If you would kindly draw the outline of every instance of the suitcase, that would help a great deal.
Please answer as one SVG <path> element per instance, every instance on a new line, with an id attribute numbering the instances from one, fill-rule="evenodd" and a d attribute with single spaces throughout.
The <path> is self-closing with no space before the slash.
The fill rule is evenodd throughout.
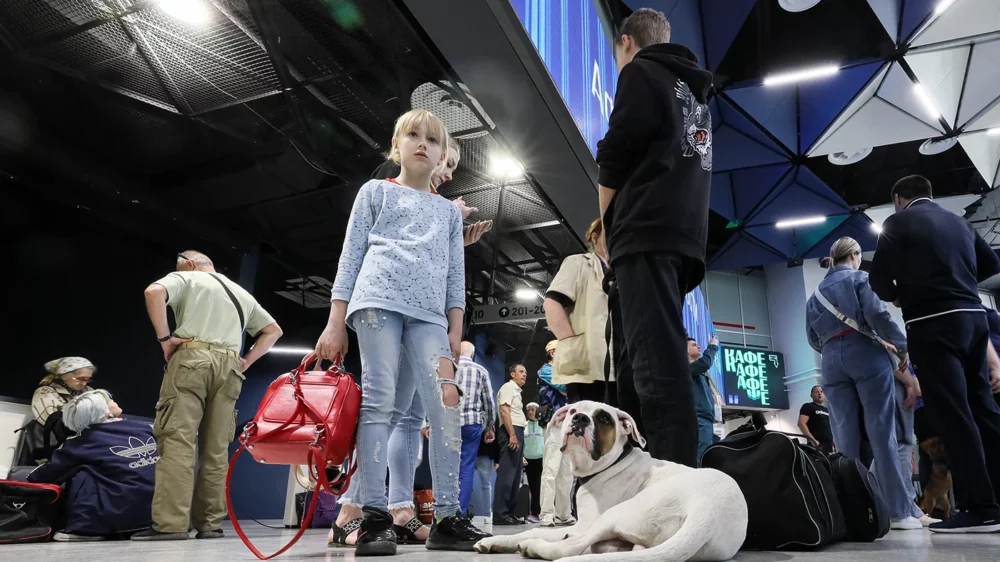
<path id="1" fill-rule="evenodd" d="M 744 548 L 767 550 L 792 550 L 817 548 L 843 539 L 847 532 L 844 517 L 831 476 L 829 461 L 824 455 L 810 446 L 801 444 L 795 439 L 782 433 L 758 430 L 732 435 L 709 447 L 702 458 L 702 466 L 719 470 L 729 475 L 738 483 L 747 501 L 749 520 Z"/>

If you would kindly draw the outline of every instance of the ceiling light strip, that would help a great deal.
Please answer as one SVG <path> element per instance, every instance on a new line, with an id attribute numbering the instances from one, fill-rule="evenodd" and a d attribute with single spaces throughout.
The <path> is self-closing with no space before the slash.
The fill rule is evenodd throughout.
<path id="1" fill-rule="evenodd" d="M 838 65 L 825 65 L 792 72 L 777 74 L 765 77 L 763 81 L 763 86 L 776 86 L 802 82 L 831 76 L 839 72 L 840 69 Z"/>

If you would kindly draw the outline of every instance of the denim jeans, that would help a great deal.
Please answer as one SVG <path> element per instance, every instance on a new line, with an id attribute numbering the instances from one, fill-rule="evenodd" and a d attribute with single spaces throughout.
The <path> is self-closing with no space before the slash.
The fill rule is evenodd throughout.
<path id="1" fill-rule="evenodd" d="M 896 405 L 891 361 L 883 347 L 865 336 L 854 332 L 827 342 L 822 353 L 822 386 L 829 402 L 833 435 L 838 450 L 850 458 L 859 458 L 861 434 L 860 422 L 862 413 L 875 461 L 874 472 L 889 506 L 891 518 L 897 519 L 911 517 L 913 500 L 906 488 L 899 464 L 895 426 Z"/>
<path id="2" fill-rule="evenodd" d="M 478 454 L 480 441 L 484 431 L 483 426 L 478 424 L 463 425 L 461 429 L 462 445 L 460 462 L 459 493 L 459 503 L 461 513 L 467 513 L 471 502 L 474 484 L 476 467 L 476 461 Z"/>
<path id="3" fill-rule="evenodd" d="M 390 422 L 391 431 L 388 443 L 388 458 L 389 486 L 388 509 L 415 508 L 413 501 L 414 489 L 414 477 L 417 465 L 421 436 L 420 432 L 424 418 L 424 411 L 419 397 L 415 393 L 411 398 L 412 404 L 407 408 L 405 396 L 397 396 L 397 402 Z M 352 485 L 343 495 L 338 503 L 351 506 L 362 507 L 354 498 L 359 485 Z M 403 358 L 401 362 L 401 372 L 405 377 L 410 368 L 410 362 Z"/>
<path id="4" fill-rule="evenodd" d="M 492 517 L 493 487 L 496 475 L 494 468 L 494 462 L 492 458 L 485 456 L 477 456 L 475 463 L 475 469 L 474 484 L 472 492 L 471 503 L 473 515 L 477 517 Z"/>
<path id="5" fill-rule="evenodd" d="M 914 430 L 914 410 L 904 408 L 903 404 L 906 394 L 905 388 L 901 382 L 894 380 L 896 415 L 897 456 L 899 460 L 900 471 L 903 478 L 904 487 L 910 500 L 911 512 L 912 516 L 919 518 L 925 514 L 915 503 L 916 493 L 913 483 L 913 452 L 916 441 Z"/>
<path id="6" fill-rule="evenodd" d="M 698 442 L 697 465 L 699 468 L 701 465 L 701 458 L 709 446 L 713 444 L 714 440 L 714 420 L 700 416 L 697 419 L 698 427 Z"/>
<path id="7" fill-rule="evenodd" d="M 429 459 L 432 472 L 435 514 L 439 519 L 458 513 L 458 475 L 461 443 L 459 406 L 443 406 L 441 384 L 451 384 L 452 379 L 439 378 L 438 371 L 442 361 L 452 361 L 446 330 L 438 325 L 417 320 L 395 312 L 377 309 L 369 309 L 356 312 L 351 319 L 358 338 L 362 367 L 362 398 L 358 434 L 358 487 L 354 497 L 361 506 L 387 510 L 389 501 L 386 495 L 385 483 L 388 460 L 391 455 L 390 432 L 393 419 L 401 419 L 411 412 L 401 409 L 410 406 L 415 391 L 419 395 L 431 427 Z M 404 445 L 398 447 L 400 464 L 412 463 L 416 456 L 420 440 L 412 441 L 401 431 Z M 409 490 L 403 490 L 401 484 L 397 493 L 412 497 L 412 470 L 404 469 L 409 476 Z M 401 370 L 401 357 L 405 357 L 412 369 Z"/>

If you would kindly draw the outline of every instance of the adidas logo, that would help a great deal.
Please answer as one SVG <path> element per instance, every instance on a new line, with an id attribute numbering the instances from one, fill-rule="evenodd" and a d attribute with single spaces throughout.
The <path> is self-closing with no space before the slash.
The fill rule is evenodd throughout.
<path id="1" fill-rule="evenodd" d="M 129 468 L 138 468 L 155 464 L 160 460 L 160 456 L 156 455 L 157 449 L 155 438 L 151 437 L 145 441 L 135 437 L 130 436 L 128 439 L 128 446 L 116 446 L 110 447 L 110 451 L 119 456 L 127 458 L 134 458 L 138 460 L 129 464 Z"/>

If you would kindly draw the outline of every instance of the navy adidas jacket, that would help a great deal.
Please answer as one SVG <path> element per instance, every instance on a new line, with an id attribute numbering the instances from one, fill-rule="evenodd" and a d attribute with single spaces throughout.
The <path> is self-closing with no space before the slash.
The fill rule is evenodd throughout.
<path id="1" fill-rule="evenodd" d="M 151 527 L 151 507 L 154 488 L 155 466 L 160 457 L 150 423 L 131 420 L 118 420 L 92 426 L 79 435 L 69 439 L 53 453 L 51 460 L 35 469 L 27 478 L 30 483 L 66 484 L 66 531 L 75 534 L 103 536 Z"/>

